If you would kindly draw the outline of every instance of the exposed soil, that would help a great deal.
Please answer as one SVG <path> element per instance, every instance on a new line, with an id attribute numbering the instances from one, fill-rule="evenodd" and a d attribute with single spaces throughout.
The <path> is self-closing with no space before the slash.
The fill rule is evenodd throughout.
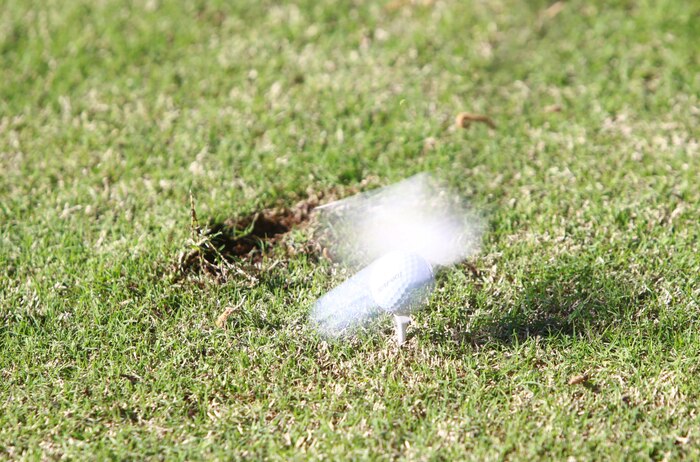
<path id="1" fill-rule="evenodd" d="M 205 226 L 199 226 L 193 208 L 193 248 L 180 254 L 174 270 L 180 275 L 203 274 L 211 276 L 218 280 L 227 279 L 230 274 L 238 273 L 253 278 L 251 272 L 255 272 L 255 265 L 261 262 L 264 255 L 285 244 L 288 233 L 294 229 L 299 229 L 308 225 L 313 208 L 318 205 L 318 197 L 314 196 L 298 203 L 290 208 L 271 208 L 246 216 L 228 219 L 222 222 L 210 222 Z M 316 256 L 317 252 L 311 245 L 308 249 L 300 249 Z M 285 253 L 297 253 L 290 249 L 285 247 Z"/>
<path id="2" fill-rule="evenodd" d="M 246 216 L 228 219 L 222 222 L 210 222 L 204 226 L 200 226 L 193 201 L 191 205 L 192 225 L 192 236 L 189 249 L 181 252 L 173 266 L 173 272 L 179 279 L 194 275 L 207 275 L 221 282 L 235 274 L 242 275 L 254 283 L 260 270 L 263 256 L 273 254 L 283 260 L 300 253 L 305 253 L 315 258 L 321 258 L 326 254 L 320 244 L 313 238 L 314 230 L 312 216 L 313 209 L 318 206 L 358 192 L 358 188 L 344 188 L 323 193 L 309 192 L 308 197 L 291 207 L 276 207 L 268 208 Z M 289 236 L 292 231 L 309 228 L 309 240 L 302 243 L 292 242 Z"/>
<path id="3" fill-rule="evenodd" d="M 237 219 L 229 219 L 222 223 L 210 223 L 208 230 L 211 240 L 220 251 L 224 257 L 246 257 L 256 261 L 261 258 L 263 249 L 278 244 L 281 238 L 294 229 L 301 228 L 309 222 L 312 210 L 318 203 L 313 200 L 303 200 L 290 209 L 270 209 Z"/>

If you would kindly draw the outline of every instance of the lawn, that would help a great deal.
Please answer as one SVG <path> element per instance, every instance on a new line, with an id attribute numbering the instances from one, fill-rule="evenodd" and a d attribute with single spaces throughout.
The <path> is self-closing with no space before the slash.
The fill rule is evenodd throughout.
<path id="1" fill-rule="evenodd" d="M 503 460 L 700 459 L 700 55 L 700 4 L 681 0 L 547 3 L 509 0 L 265 1 L 53 1 L 7 0 L 0 13 L 0 459 L 50 459 Z M 388 319 L 379 330 L 329 342 L 308 326 L 312 302 L 347 276 L 316 244 L 310 206 L 395 182 L 421 171 L 432 172 L 469 200 L 487 224 L 481 253 L 439 275 L 436 293 L 409 330 L 409 341 L 398 349 Z M 242 239 L 232 228 L 265 209 L 272 217 L 296 215 L 284 234 L 253 244 L 253 256 L 226 254 L 220 238 Z M 455 117 L 462 111 L 486 116 L 494 122 L 455 126 Z"/>

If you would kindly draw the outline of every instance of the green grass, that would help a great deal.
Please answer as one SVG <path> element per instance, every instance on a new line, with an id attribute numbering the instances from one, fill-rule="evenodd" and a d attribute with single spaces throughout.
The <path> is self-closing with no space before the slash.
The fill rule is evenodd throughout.
<path id="1" fill-rule="evenodd" d="M 696 459 L 700 457 L 700 252 L 700 140 L 700 5 L 684 1 L 567 2 L 559 15 L 546 15 L 546 2 L 444 0 L 392 8 L 379 1 L 238 2 L 41 2 L 8 0 L 0 13 L 0 256 L 0 457 L 11 459 L 322 459 L 496 460 L 507 459 Z M 206 277 L 173 278 L 169 269 L 190 238 L 189 190 L 202 221 L 241 216 L 274 204 L 290 205 L 314 191 L 388 184 L 426 169 L 445 179 L 485 214 L 489 225 L 481 255 L 439 277 L 439 289 L 411 329 L 410 343 L 397 350 L 389 328 L 341 343 L 325 343 L 306 324 L 311 303 L 342 277 L 330 265 L 301 254 L 289 259 L 276 252 L 265 259 L 257 284 L 235 275 L 221 284 Z M 451 128 L 459 111 L 489 114 L 498 127 Z M 223 309 L 245 300 L 221 329 L 214 324 Z M 568 385 L 570 377 L 588 373 L 586 384 Z M 302 243 L 309 235 L 301 229 L 291 239 Z"/>

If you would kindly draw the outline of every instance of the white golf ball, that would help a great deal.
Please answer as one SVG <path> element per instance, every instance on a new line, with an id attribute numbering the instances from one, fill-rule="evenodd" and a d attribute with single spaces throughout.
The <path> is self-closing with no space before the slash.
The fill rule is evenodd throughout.
<path id="1" fill-rule="evenodd" d="M 402 252 L 392 252 L 375 261 L 371 266 L 368 283 L 373 300 L 383 309 L 392 313 L 407 313 L 423 304 L 426 300 L 434 285 L 434 275 L 430 264 L 422 257 L 414 253 Z"/>

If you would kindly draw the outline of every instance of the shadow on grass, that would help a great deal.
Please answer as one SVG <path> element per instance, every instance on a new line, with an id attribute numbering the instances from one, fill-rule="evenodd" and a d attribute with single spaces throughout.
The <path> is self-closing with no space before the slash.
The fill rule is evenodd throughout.
<path id="1" fill-rule="evenodd" d="M 443 325 L 441 329 L 430 334 L 431 340 L 435 342 L 454 342 L 476 346 L 495 343 L 506 344 L 518 343 L 533 337 L 579 336 L 602 334 L 607 327 L 630 317 L 641 302 L 648 296 L 649 292 L 635 293 L 633 288 L 624 281 L 608 276 L 600 269 L 594 269 L 583 262 L 562 262 L 549 267 L 542 273 L 533 275 L 531 280 L 526 283 L 516 301 L 504 306 L 495 306 L 474 300 L 474 306 L 480 306 L 488 313 L 480 319 L 472 320 L 465 316 Z"/>

